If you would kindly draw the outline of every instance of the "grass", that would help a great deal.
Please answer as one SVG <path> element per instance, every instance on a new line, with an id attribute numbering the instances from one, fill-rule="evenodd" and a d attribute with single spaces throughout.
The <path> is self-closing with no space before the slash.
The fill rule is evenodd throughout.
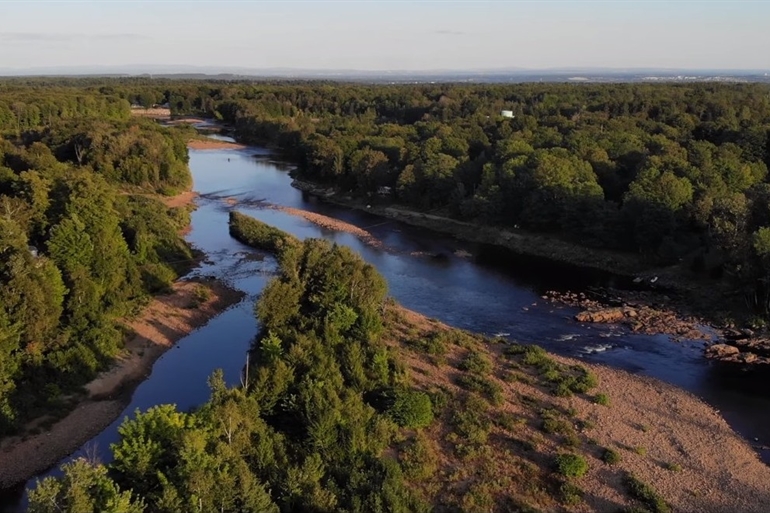
<path id="1" fill-rule="evenodd" d="M 594 398 L 594 402 L 597 404 L 604 406 L 608 406 L 610 405 L 610 401 L 608 396 L 607 395 L 603 393 L 598 393 Z"/>
<path id="2" fill-rule="evenodd" d="M 669 462 L 664 464 L 664 468 L 667 470 L 674 472 L 680 472 L 682 471 L 682 467 L 680 464 L 674 463 Z"/>
<path id="3" fill-rule="evenodd" d="M 647 454 L 647 450 L 645 447 L 641 446 L 638 446 L 633 449 L 633 450 L 635 453 L 641 456 L 646 456 Z"/>

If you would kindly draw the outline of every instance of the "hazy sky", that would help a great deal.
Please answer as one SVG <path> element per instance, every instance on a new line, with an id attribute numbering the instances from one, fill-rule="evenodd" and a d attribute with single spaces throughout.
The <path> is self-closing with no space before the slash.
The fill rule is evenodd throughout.
<path id="1" fill-rule="evenodd" d="M 279 67 L 325 69 L 443 69 L 587 67 L 656 67 L 746 69 L 770 69 L 770 1 L 607 0 L 603 1 L 374 1 L 368 0 L 246 1 L 142 0 L 124 1 L 0 1 L 0 68 L 154 64 L 262 68 Z"/>

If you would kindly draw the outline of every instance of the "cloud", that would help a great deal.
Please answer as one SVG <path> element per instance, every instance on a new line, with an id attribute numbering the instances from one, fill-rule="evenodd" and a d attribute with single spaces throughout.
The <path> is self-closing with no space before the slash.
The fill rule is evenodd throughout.
<path id="1" fill-rule="evenodd" d="M 147 39 L 148 37 L 144 35 L 132 33 L 77 34 L 75 33 L 60 33 L 10 32 L 0 33 L 0 41 L 11 43 L 29 43 L 40 42 L 44 43 L 81 42 L 89 42 L 117 40 L 138 40 Z"/>
<path id="2" fill-rule="evenodd" d="M 438 30 L 434 31 L 434 33 L 442 35 L 446 35 L 459 36 L 466 35 L 467 33 L 463 31 L 453 30 Z"/>

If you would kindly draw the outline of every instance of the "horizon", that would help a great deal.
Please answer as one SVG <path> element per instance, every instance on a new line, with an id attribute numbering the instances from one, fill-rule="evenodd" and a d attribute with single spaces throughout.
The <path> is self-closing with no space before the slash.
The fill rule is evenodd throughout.
<path id="1" fill-rule="evenodd" d="M 14 30 L 0 34 L 0 40 L 7 51 L 0 55 L 0 73 L 37 73 L 47 69 L 68 70 L 72 75 L 99 68 L 143 70 L 193 68 L 216 74 L 226 70 L 324 72 L 390 73 L 461 72 L 633 71 L 637 70 L 763 72 L 770 70 L 770 54 L 758 50 L 770 46 L 770 32 L 765 30 L 762 20 L 770 18 L 770 3 L 746 1 L 674 2 L 643 1 L 615 2 L 575 0 L 549 1 L 436 1 L 400 2 L 323 0 L 315 2 L 233 1 L 114 1 L 110 2 L 74 1 L 1 1 L 0 14 Z"/>

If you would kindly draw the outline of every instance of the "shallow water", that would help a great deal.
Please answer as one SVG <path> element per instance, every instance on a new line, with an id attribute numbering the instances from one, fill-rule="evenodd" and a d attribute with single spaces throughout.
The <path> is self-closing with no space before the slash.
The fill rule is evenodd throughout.
<path id="1" fill-rule="evenodd" d="M 250 148 L 239 150 L 190 150 L 190 166 L 199 196 L 188 241 L 208 255 L 207 261 L 192 275 L 213 276 L 246 293 L 244 300 L 180 341 L 157 361 L 150 376 L 137 389 L 123 415 L 85 446 L 60 464 L 89 451 L 109 462 L 109 444 L 117 440 L 117 429 L 124 417 L 157 404 L 173 403 L 185 411 L 208 400 L 207 377 L 217 368 L 223 369 L 227 383 L 238 383 L 247 350 L 258 329 L 253 313 L 254 301 L 277 268 L 274 260 L 233 240 L 228 233 L 228 214 L 231 208 L 253 216 L 301 238 L 320 236 L 355 249 L 387 279 L 390 294 L 404 306 L 459 328 L 542 345 L 550 351 L 655 377 L 686 389 L 716 407 L 737 431 L 754 443 L 770 445 L 770 400 L 746 393 L 744 376 L 728 375 L 702 357 L 702 341 L 674 343 L 666 336 L 637 335 L 615 326 L 581 325 L 571 320 L 576 309 L 552 304 L 540 298 L 545 289 L 578 290 L 590 285 L 623 285 L 622 280 L 599 272 L 587 271 L 531 258 L 520 257 L 342 207 L 325 204 L 291 187 L 290 165 L 273 161 L 266 149 Z M 351 234 L 321 228 L 301 218 L 265 207 L 265 203 L 297 208 L 324 214 L 366 229 L 385 244 L 383 248 L 370 247 Z M 22 511 L 25 499 L 24 487 L 0 496 L 3 511 Z M 763 458 L 770 463 L 770 451 L 764 451 Z M 440 259 L 420 255 L 441 253 Z M 57 469 L 40 476 L 57 474 Z"/>

